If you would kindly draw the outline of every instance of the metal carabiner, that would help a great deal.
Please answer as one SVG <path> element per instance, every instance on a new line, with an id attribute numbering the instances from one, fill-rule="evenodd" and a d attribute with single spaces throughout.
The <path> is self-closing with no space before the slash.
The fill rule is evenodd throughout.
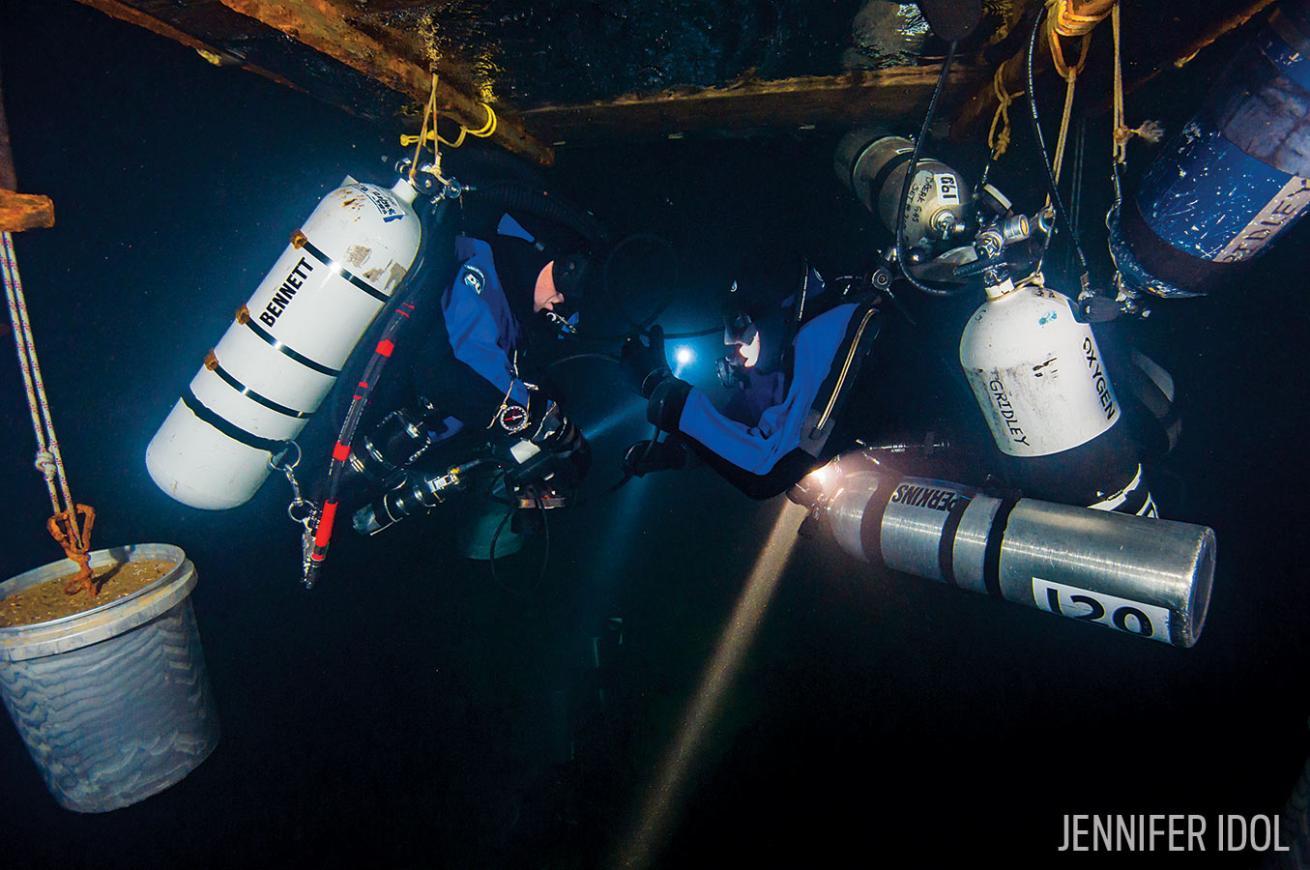
<path id="1" fill-rule="evenodd" d="M 269 462 L 270 468 L 280 471 L 284 474 L 292 491 L 292 499 L 286 508 L 289 519 L 311 532 L 316 528 L 318 520 L 318 509 L 313 503 L 304 498 L 302 489 L 295 473 L 295 469 L 303 457 L 303 453 L 296 441 L 289 441 L 286 448 L 275 456 L 270 456 Z M 289 462 L 284 460 L 294 447 L 295 459 Z"/>

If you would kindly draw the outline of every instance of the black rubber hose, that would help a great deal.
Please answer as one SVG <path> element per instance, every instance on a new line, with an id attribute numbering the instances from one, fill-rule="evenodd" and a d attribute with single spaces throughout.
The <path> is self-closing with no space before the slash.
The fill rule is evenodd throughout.
<path id="1" fill-rule="evenodd" d="M 507 210 L 525 213 L 554 222 L 572 230 L 582 237 L 595 249 L 603 248 L 608 238 L 608 233 L 598 219 L 583 209 L 549 194 L 533 186 L 515 182 L 497 182 L 484 187 L 476 187 L 469 195 L 480 202 L 496 203 Z"/>
<path id="2" fill-rule="evenodd" d="M 348 453 L 359 425 L 390 356 L 374 349 L 363 370 L 361 382 L 371 386 L 362 387 L 355 394 L 342 422 L 327 473 L 326 496 L 319 508 L 324 512 L 318 531 L 323 538 L 316 539 L 313 557 L 308 563 L 302 583 L 307 588 L 313 588 L 322 572 L 331 538 L 335 513 L 330 518 L 326 513 L 330 504 L 334 508 L 338 502 L 346 460 L 337 454 L 337 448 L 344 447 Z M 431 255 L 432 235 L 441 225 L 441 216 L 450 205 L 444 200 L 429 211 L 426 205 L 415 211 L 423 229 L 420 235 L 420 245 L 415 262 L 393 297 L 393 302 L 384 309 L 387 320 L 379 338 L 393 343 L 411 318 L 402 307 L 418 294 L 433 260 Z"/>
<path id="3" fill-rule="evenodd" d="M 968 285 L 952 288 L 937 287 L 921 281 L 912 274 L 904 249 L 904 232 L 907 201 L 916 172 L 922 149 L 953 62 L 957 43 L 950 42 L 939 78 L 933 92 L 902 184 L 895 231 L 895 246 L 897 261 L 906 280 L 917 289 L 929 295 L 940 297 L 951 297 L 970 290 Z"/>
<path id="4" fill-rule="evenodd" d="M 636 233 L 626 237 L 615 245 L 607 254 L 602 272 L 602 282 L 604 297 L 616 299 L 621 313 L 630 326 L 639 331 L 646 331 L 674 301 L 674 295 L 680 279 L 680 269 L 677 257 L 677 252 L 672 243 L 652 233 Z M 645 242 L 653 242 L 658 246 L 662 246 L 670 252 L 674 269 L 672 277 L 668 282 L 664 299 L 642 321 L 635 318 L 628 306 L 628 293 L 615 294 L 613 286 L 612 265 L 619 253 L 630 246 Z"/>
<path id="5" fill-rule="evenodd" d="M 1070 240 L 1082 271 L 1084 284 L 1089 273 L 1087 262 L 1081 247 L 1077 230 L 1072 224 L 1062 199 L 1041 128 L 1035 89 L 1034 63 L 1037 40 L 1048 9 L 1044 5 L 1038 8 L 1028 42 L 1026 60 L 1026 85 L 1030 110 L 1029 114 L 1035 141 L 1039 151 L 1040 161 L 1047 177 L 1049 193 L 1059 222 L 1070 235 Z"/>

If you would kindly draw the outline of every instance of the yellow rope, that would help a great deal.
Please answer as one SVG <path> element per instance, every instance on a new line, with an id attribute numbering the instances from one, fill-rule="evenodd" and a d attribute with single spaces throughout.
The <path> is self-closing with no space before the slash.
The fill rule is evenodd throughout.
<path id="1" fill-rule="evenodd" d="M 1071 119 L 1077 76 L 1076 72 L 1068 78 L 1065 98 L 1052 168 L 1055 177 L 1058 183 L 1060 177 Z"/>
<path id="2" fill-rule="evenodd" d="M 1046 31 L 1049 47 L 1049 51 L 1054 69 L 1060 76 L 1068 81 L 1072 75 L 1076 77 L 1084 68 L 1089 54 L 1091 35 L 1090 30 L 1082 35 L 1079 58 L 1074 66 L 1070 67 L 1065 57 L 1059 33 L 1055 26 L 1055 17 L 1062 0 L 1049 0 L 1048 5 L 1050 11 L 1046 20 Z"/>
<path id="3" fill-rule="evenodd" d="M 1065 111 L 1066 119 L 1061 129 L 1061 146 L 1055 162 L 1057 177 L 1067 125 L 1067 119 L 1072 106 L 1073 82 L 1086 65 L 1090 48 L 1090 32 L 1083 33 L 1078 60 L 1074 65 L 1070 66 L 1065 56 L 1058 32 L 1053 25 L 1057 12 L 1063 10 L 1065 0 L 1048 0 L 1049 11 L 1045 29 L 1054 70 L 1068 83 Z M 1011 142 L 1011 128 L 1008 111 L 1015 99 L 1024 94 L 1022 90 L 1012 94 L 1007 91 L 1004 80 L 1005 63 L 996 68 L 993 78 L 992 89 L 998 103 L 988 132 L 988 143 L 994 160 L 1006 153 Z"/>
<path id="4" fill-rule="evenodd" d="M 437 104 L 438 76 L 433 72 L 429 96 L 426 102 L 418 136 L 402 135 L 399 140 L 403 148 L 414 144 L 415 150 L 408 174 L 409 181 L 413 182 L 417 173 L 424 145 L 429 141 L 433 141 L 433 171 L 439 178 L 441 173 L 440 153 L 434 138 L 437 119 Z"/>
<path id="5" fill-rule="evenodd" d="M 490 105 L 485 102 L 481 104 L 487 113 L 487 120 L 483 126 L 477 130 L 467 130 L 468 134 L 478 138 L 487 138 L 495 134 L 498 124 L 498 119 L 494 111 Z"/>
<path id="6" fill-rule="evenodd" d="M 1069 131 L 1077 79 L 1084 68 L 1088 57 L 1091 38 L 1090 32 L 1083 35 L 1080 54 L 1076 64 L 1070 66 L 1064 56 L 1058 33 L 1051 27 L 1051 16 L 1047 18 L 1047 34 L 1052 61 L 1056 72 L 1066 81 L 1066 93 L 1052 167 L 1055 178 L 1059 180 Z M 1048 4 L 1054 10 L 1063 0 L 1052 0 Z M 1048 195 L 1047 205 L 1049 208 L 1050 200 Z"/>
<path id="7" fill-rule="evenodd" d="M 485 102 L 481 103 L 487 114 L 487 119 L 480 128 L 471 130 L 460 123 L 458 135 L 452 141 L 442 137 L 438 131 L 438 113 L 437 102 L 438 76 L 434 73 L 432 77 L 432 85 L 426 105 L 419 135 L 402 135 L 400 139 L 402 146 L 415 145 L 414 159 L 410 171 L 410 179 L 413 180 L 423 148 L 426 144 L 431 143 L 433 152 L 433 164 L 435 175 L 441 176 L 440 146 L 445 145 L 451 148 L 459 148 L 469 135 L 479 138 L 488 138 L 494 135 L 498 126 L 498 117 L 490 105 Z"/>
<path id="8" fill-rule="evenodd" d="M 1026 92 L 1021 90 L 1011 94 L 1007 91 L 1004 81 L 1005 64 L 1001 63 L 997 68 L 993 77 L 993 90 L 998 102 L 989 130 L 987 142 L 994 160 L 1002 156 L 1007 151 L 1011 141 L 1011 124 L 1008 112 L 1013 102 Z"/>
<path id="9" fill-rule="evenodd" d="M 1121 36 L 1120 9 L 1117 1 L 1111 11 L 1114 56 L 1113 71 L 1113 95 L 1112 152 L 1114 161 L 1119 165 L 1127 164 L 1127 144 L 1134 135 L 1151 142 L 1159 142 L 1163 137 L 1164 129 L 1157 121 L 1148 120 L 1135 128 L 1130 128 L 1126 125 L 1125 116 L 1122 69 L 1120 40 Z"/>
<path id="10" fill-rule="evenodd" d="M 1080 11 L 1074 8 L 1078 4 L 1065 0 L 1053 0 L 1048 4 L 1050 8 L 1050 20 L 1055 30 L 1061 35 L 1069 37 L 1083 36 L 1091 32 L 1104 18 L 1104 4 L 1089 2 L 1082 4 L 1091 11 Z"/>

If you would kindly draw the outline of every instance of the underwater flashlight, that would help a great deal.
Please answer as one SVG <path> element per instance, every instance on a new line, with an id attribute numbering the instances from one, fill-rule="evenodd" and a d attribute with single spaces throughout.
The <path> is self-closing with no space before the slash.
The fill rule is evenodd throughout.
<path id="1" fill-rule="evenodd" d="M 675 364 L 673 374 L 675 378 L 680 378 L 685 370 L 695 361 L 696 355 L 693 349 L 687 345 L 680 345 L 674 348 L 672 356 Z"/>

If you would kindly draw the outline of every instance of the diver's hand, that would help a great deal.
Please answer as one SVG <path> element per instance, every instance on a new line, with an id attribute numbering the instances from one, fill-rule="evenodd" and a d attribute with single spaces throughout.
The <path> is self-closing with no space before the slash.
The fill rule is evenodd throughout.
<path id="1" fill-rule="evenodd" d="M 626 378 L 634 390 L 644 398 L 649 398 L 659 383 L 672 376 L 666 357 L 662 326 L 656 325 L 649 330 L 647 343 L 643 343 L 640 336 L 629 337 L 623 345 L 620 356 L 620 364 Z"/>
<path id="2" fill-rule="evenodd" d="M 625 473 L 640 477 L 652 472 L 685 468 L 689 464 L 690 453 L 686 446 L 680 439 L 671 438 L 663 441 L 644 440 L 636 442 L 627 449 L 622 462 Z"/>

